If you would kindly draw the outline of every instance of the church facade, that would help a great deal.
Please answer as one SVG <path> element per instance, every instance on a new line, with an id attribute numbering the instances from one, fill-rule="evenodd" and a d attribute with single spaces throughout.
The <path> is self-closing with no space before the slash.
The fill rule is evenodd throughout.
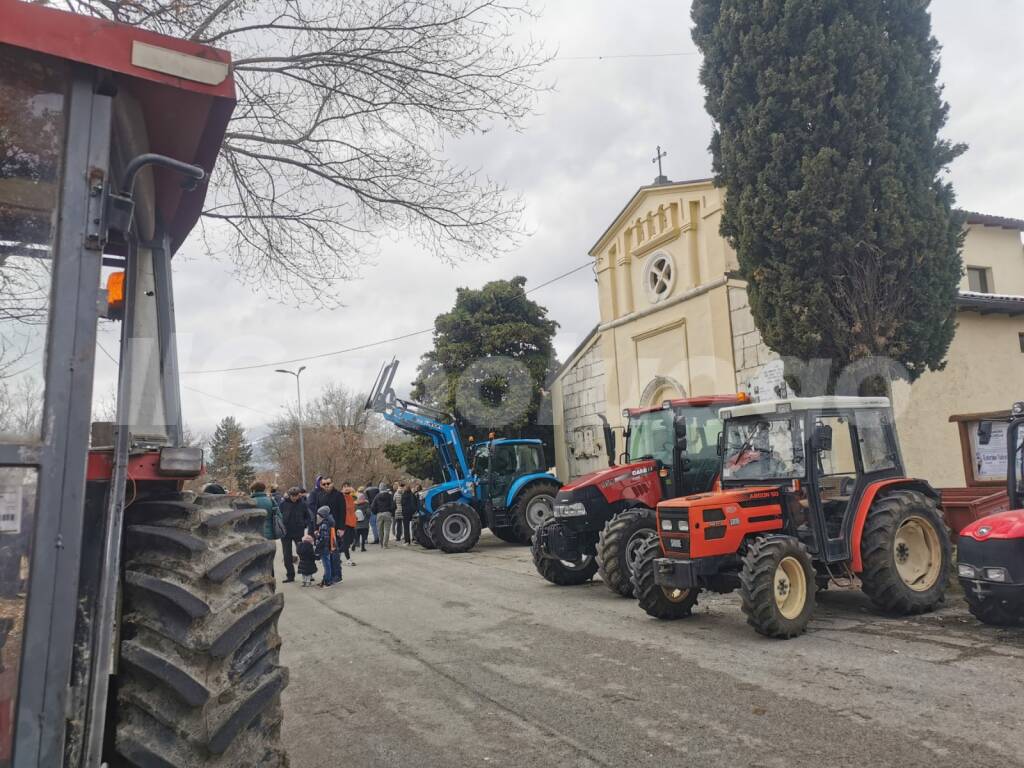
<path id="1" fill-rule="evenodd" d="M 659 183 L 639 189 L 591 249 L 596 268 L 599 323 L 562 365 L 552 389 L 556 462 L 560 479 L 567 480 L 606 465 L 602 418 L 614 427 L 624 427 L 623 408 L 656 405 L 670 398 L 745 391 L 758 399 L 771 399 L 785 393 L 781 360 L 761 341 L 748 307 L 745 282 L 735 277 L 738 266 L 735 254 L 718 232 L 724 195 L 708 178 L 692 181 Z M 1024 378 L 1024 250 L 1020 241 L 1024 221 L 968 213 L 963 256 L 966 270 L 957 307 L 958 328 L 944 371 L 925 374 L 913 386 L 897 383 L 892 396 L 907 470 L 939 487 L 964 486 L 974 442 L 965 447 L 959 423 L 971 424 L 970 415 L 1006 410 L 1014 399 L 1024 399 L 1024 390 L 1013 391 Z"/>

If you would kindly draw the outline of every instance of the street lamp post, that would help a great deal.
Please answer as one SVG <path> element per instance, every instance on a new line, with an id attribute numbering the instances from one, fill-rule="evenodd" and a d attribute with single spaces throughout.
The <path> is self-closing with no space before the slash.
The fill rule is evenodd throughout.
<path id="1" fill-rule="evenodd" d="M 302 419 L 302 409 L 301 394 L 300 375 L 307 368 L 302 365 L 297 372 L 283 369 L 276 369 L 276 372 L 292 375 L 296 378 L 297 396 L 298 412 L 297 416 L 298 424 L 301 480 L 302 487 L 306 489 L 306 470 L 304 450 L 304 443 Z"/>

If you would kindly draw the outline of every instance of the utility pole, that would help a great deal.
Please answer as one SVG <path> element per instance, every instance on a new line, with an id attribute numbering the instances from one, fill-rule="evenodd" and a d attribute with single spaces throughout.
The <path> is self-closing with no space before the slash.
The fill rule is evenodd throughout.
<path id="1" fill-rule="evenodd" d="M 303 488 L 309 488 L 306 484 L 306 470 L 304 450 L 304 445 L 301 392 L 300 375 L 307 367 L 301 366 L 297 372 L 284 369 L 276 369 L 276 372 L 292 375 L 296 378 L 298 414 L 297 412 L 299 442 L 300 460 L 301 484 Z"/>

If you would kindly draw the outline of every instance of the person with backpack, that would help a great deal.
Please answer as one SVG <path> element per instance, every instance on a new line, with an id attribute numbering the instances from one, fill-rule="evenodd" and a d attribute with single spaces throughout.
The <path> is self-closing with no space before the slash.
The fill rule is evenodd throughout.
<path id="1" fill-rule="evenodd" d="M 356 503 L 355 508 L 356 522 L 354 547 L 359 547 L 361 552 L 366 552 L 366 545 L 370 529 L 370 521 L 371 515 L 366 494 L 362 492 L 356 493 Z"/>
<path id="2" fill-rule="evenodd" d="M 325 505 L 320 507 L 316 513 L 318 523 L 316 541 L 315 555 L 320 557 L 324 571 L 320 587 L 329 587 L 342 580 L 340 561 L 337 557 L 337 543 L 335 522 L 329 508 Z M 337 574 L 333 571 L 336 563 L 339 567 Z"/>
<path id="3" fill-rule="evenodd" d="M 392 512 L 394 508 L 394 501 L 391 493 L 383 481 L 371 505 L 371 511 L 377 515 L 378 529 L 380 535 L 379 542 L 382 548 L 388 548 L 391 536 L 392 520 Z"/>

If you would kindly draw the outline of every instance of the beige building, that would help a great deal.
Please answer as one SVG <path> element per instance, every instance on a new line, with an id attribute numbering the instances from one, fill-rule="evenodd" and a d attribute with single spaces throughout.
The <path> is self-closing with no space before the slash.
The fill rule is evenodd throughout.
<path id="1" fill-rule="evenodd" d="M 762 400 L 784 390 L 781 361 L 760 341 L 747 305 L 745 283 L 732 276 L 738 268 L 736 256 L 718 232 L 724 194 L 707 179 L 651 185 L 638 190 L 589 252 L 596 264 L 600 322 L 569 357 L 558 374 L 552 393 L 558 475 L 566 480 L 605 465 L 601 418 L 621 427 L 623 408 L 657 404 L 668 398 L 745 391 Z M 1015 397 L 1024 399 L 1024 251 L 1021 240 L 1024 221 L 969 213 L 963 254 L 966 270 L 958 303 L 958 328 L 945 371 L 923 375 L 914 385 L 896 385 L 894 407 L 908 471 L 941 487 L 964 485 L 964 458 L 957 425 L 950 423 L 950 416 L 1006 409 Z"/>

